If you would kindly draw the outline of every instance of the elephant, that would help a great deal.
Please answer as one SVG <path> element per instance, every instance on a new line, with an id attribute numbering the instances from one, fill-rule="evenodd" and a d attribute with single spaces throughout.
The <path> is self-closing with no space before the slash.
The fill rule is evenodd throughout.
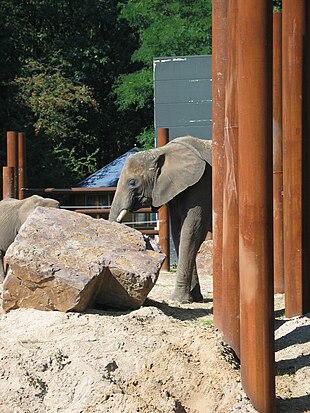
<path id="1" fill-rule="evenodd" d="M 121 222 L 128 211 L 135 211 L 142 207 L 152 207 L 157 208 L 168 203 L 172 236 L 178 258 L 175 286 L 171 297 L 173 301 L 183 303 L 203 300 L 196 265 L 196 255 L 212 224 L 212 148 L 211 141 L 207 141 L 191 136 L 182 136 L 174 139 L 164 146 L 154 149 L 139 152 L 128 157 L 122 170 L 110 211 L 109 220 Z"/>
<path id="2" fill-rule="evenodd" d="M 36 195 L 34 195 L 22 200 L 11 198 L 6 198 L 0 201 L 0 281 L 4 281 L 5 273 L 3 262 L 3 258 L 8 248 L 13 242 L 21 226 L 32 213 L 37 206 L 50 207 L 59 208 L 59 202 L 50 198 L 46 198 Z"/>

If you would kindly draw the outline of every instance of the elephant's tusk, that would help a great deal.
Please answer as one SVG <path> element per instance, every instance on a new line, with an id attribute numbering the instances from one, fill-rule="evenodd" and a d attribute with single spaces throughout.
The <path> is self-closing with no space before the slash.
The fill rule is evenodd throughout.
<path id="1" fill-rule="evenodd" d="M 116 222 L 120 223 L 120 221 L 121 223 L 123 219 L 126 214 L 127 214 L 128 210 L 124 209 L 123 209 L 118 216 L 116 220 Z"/>

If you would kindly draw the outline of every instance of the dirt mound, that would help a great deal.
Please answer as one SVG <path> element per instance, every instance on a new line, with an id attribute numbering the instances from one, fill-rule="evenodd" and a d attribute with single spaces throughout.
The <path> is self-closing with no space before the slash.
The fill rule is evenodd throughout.
<path id="1" fill-rule="evenodd" d="M 79 413 L 168 413 L 255 412 L 241 388 L 239 369 L 232 352 L 222 341 L 220 335 L 212 325 L 212 277 L 203 277 L 202 286 L 206 302 L 175 306 L 168 299 L 173 287 L 174 275 L 162 273 L 145 307 L 129 313 L 95 310 L 84 313 L 41 312 L 36 310 L 16 310 L 0 316 L 0 413 L 42 413 L 46 412 Z M 277 378 L 279 396 L 278 409 L 283 412 L 305 412 L 309 395 L 310 370 L 309 363 L 310 345 L 305 336 L 310 327 L 309 318 L 305 317 L 287 321 L 279 318 L 276 332 L 279 338 L 277 355 L 280 374 Z M 294 335 L 296 328 L 302 337 L 296 342 Z M 295 358 L 299 363 L 295 370 Z"/>

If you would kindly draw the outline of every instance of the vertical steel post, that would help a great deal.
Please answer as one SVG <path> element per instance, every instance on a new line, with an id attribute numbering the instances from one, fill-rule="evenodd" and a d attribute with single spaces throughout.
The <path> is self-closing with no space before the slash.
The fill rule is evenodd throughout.
<path id="1" fill-rule="evenodd" d="M 272 178 L 273 174 L 272 165 L 272 1 L 238 0 L 238 79 L 239 113 L 239 225 L 240 289 L 240 306 L 241 374 L 242 384 L 256 409 L 261 413 L 271 413 L 275 411 L 274 321 L 273 296 L 273 250 Z"/>
<path id="2" fill-rule="evenodd" d="M 306 0 L 283 0 L 283 47 L 282 51 L 283 57 L 283 161 L 284 203 L 284 267 L 286 316 L 290 317 L 300 315 L 310 310 L 309 285 L 310 281 L 308 257 L 310 253 L 309 248 L 309 159 L 309 124 L 309 95 L 307 84 L 307 77 L 306 62 L 307 52 L 309 55 L 309 40 L 306 36 L 306 10 Z M 308 103 L 308 110 L 305 109 Z"/>
<path id="3" fill-rule="evenodd" d="M 213 308 L 214 322 L 217 328 L 222 329 L 222 259 L 223 237 L 223 185 L 224 163 L 224 135 L 225 113 L 225 89 L 227 58 L 227 0 L 213 0 L 212 5 L 212 47 L 213 51 L 212 56 L 212 119 L 213 123 L 212 132 L 212 183 L 213 226 Z"/>
<path id="4" fill-rule="evenodd" d="M 277 12 L 273 14 L 273 204 L 274 246 L 274 293 L 280 293 L 284 292 L 284 248 L 283 225 L 283 175 L 282 152 L 282 13 Z"/>
<path id="5" fill-rule="evenodd" d="M 13 198 L 14 196 L 14 168 L 12 167 L 3 167 L 3 199 L 8 198 Z"/>
<path id="6" fill-rule="evenodd" d="M 166 258 L 162 265 L 161 270 L 170 271 L 170 247 L 169 224 L 169 216 L 168 205 L 164 205 L 159 208 L 158 212 L 159 226 L 159 241 L 163 252 L 166 254 Z M 157 142 L 157 146 L 159 147 L 163 146 L 169 142 L 169 128 L 158 128 Z"/>
<path id="7" fill-rule="evenodd" d="M 17 151 L 17 132 L 13 131 L 8 131 L 7 134 L 7 166 L 10 167 L 14 168 L 14 186 L 13 197 L 17 199 L 17 158 L 18 160 Z"/>
<path id="8" fill-rule="evenodd" d="M 25 169 L 26 165 L 26 139 L 25 132 L 19 132 L 18 135 L 18 199 L 23 199 L 24 197 L 23 190 L 22 190 L 25 186 L 25 179 L 26 173 Z"/>
<path id="9" fill-rule="evenodd" d="M 302 293 L 303 308 L 302 309 L 304 315 L 310 311 L 310 188 L 310 167 L 309 163 L 310 155 L 310 86 L 310 4 L 308 0 L 305 5 L 305 26 L 304 49 L 304 77 L 303 84 L 304 88 L 303 109 L 304 133 L 303 146 L 303 169 L 304 173 L 303 182 L 303 216 L 304 220 L 303 225 L 303 247 L 304 252 L 303 257 L 304 261 L 303 266 Z"/>
<path id="10" fill-rule="evenodd" d="M 227 19 L 227 57 L 228 61 L 227 68 L 225 90 L 225 118 L 224 141 L 224 173 L 223 178 L 224 182 L 223 195 L 223 258 L 222 293 L 223 335 L 226 342 L 235 350 L 236 354 L 240 357 L 240 312 L 239 289 L 239 221 L 238 198 L 238 106 L 237 63 L 237 0 L 228 0 Z"/>

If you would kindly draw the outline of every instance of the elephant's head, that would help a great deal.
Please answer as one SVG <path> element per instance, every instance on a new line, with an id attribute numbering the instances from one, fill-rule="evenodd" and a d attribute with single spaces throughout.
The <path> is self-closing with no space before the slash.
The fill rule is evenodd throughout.
<path id="1" fill-rule="evenodd" d="M 128 210 L 129 211 L 134 211 L 142 207 L 147 207 L 152 205 L 152 192 L 157 168 L 158 158 L 155 154 L 154 149 L 149 151 L 141 152 L 129 156 L 126 161 L 121 174 L 111 208 L 109 219 L 111 221 L 121 222 Z"/>
<path id="2" fill-rule="evenodd" d="M 130 156 L 126 161 L 119 180 L 110 213 L 109 220 L 114 221 L 121 222 L 127 212 L 150 206 L 159 207 L 167 203 L 184 190 L 198 182 L 202 176 L 206 166 L 206 162 L 200 154 L 198 150 L 194 148 L 184 139 L 185 144 L 180 141 L 184 138 L 179 138 L 174 141 L 160 148 L 137 153 Z"/>
<path id="3" fill-rule="evenodd" d="M 26 220 L 34 211 L 38 206 L 47 207 L 59 208 L 59 202 L 53 199 L 49 198 L 45 198 L 37 195 L 33 195 L 21 201 L 20 206 L 18 213 L 18 215 L 19 221 L 21 226 Z"/>

